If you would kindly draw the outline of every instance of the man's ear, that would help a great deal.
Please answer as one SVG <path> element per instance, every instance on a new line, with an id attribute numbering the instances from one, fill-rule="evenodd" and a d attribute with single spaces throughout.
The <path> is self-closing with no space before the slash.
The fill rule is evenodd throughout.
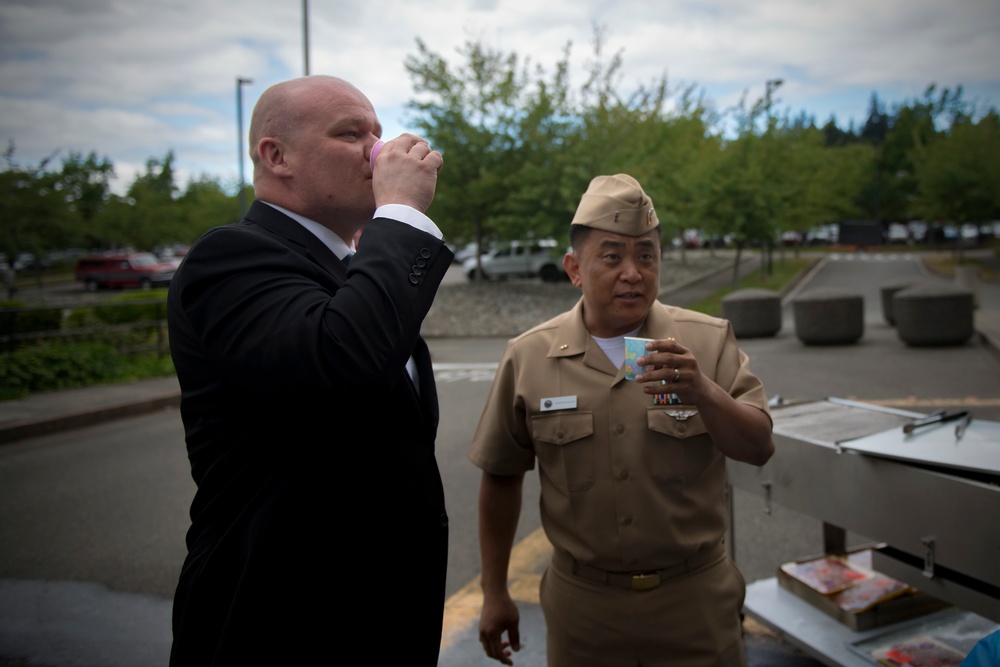
<path id="1" fill-rule="evenodd" d="M 567 252 L 563 259 L 563 266 L 573 285 L 578 288 L 582 287 L 582 282 L 580 278 L 580 270 L 579 261 L 574 252 Z"/>
<path id="2" fill-rule="evenodd" d="M 291 175 L 291 170 L 287 160 L 285 146 L 281 141 L 272 137 L 264 137 L 258 142 L 257 151 L 260 163 L 267 171 L 279 177 L 287 177 Z"/>

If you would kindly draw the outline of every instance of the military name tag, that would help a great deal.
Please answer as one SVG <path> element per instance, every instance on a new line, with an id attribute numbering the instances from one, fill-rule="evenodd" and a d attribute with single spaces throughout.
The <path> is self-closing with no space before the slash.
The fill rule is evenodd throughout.
<path id="1" fill-rule="evenodd" d="M 540 402 L 540 412 L 559 410 L 572 409 L 576 409 L 577 405 L 577 396 L 561 396 L 563 397 L 542 398 Z"/>

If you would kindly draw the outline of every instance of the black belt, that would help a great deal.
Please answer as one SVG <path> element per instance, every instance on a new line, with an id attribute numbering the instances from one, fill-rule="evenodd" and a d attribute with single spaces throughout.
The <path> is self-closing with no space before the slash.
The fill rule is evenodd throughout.
<path id="1" fill-rule="evenodd" d="M 690 572 L 721 559 L 725 554 L 722 542 L 697 554 L 681 562 L 662 569 L 642 571 L 622 572 L 608 571 L 581 563 L 566 552 L 558 549 L 553 552 L 553 564 L 558 568 L 576 576 L 596 582 L 637 591 L 653 590 L 669 580 Z"/>

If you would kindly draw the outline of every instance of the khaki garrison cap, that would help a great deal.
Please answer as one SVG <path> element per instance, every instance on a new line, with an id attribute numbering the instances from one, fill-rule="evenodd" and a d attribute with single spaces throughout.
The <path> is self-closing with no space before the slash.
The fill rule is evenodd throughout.
<path id="1" fill-rule="evenodd" d="M 640 236 L 656 228 L 660 224 L 652 201 L 635 179 L 627 174 L 595 177 L 582 197 L 571 224 L 584 226 L 634 237 Z"/>

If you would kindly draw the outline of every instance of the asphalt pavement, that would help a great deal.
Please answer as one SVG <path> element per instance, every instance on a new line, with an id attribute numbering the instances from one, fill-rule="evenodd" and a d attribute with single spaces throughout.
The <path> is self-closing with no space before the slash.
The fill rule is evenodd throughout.
<path id="1" fill-rule="evenodd" d="M 0 402 L 0 445 L 41 435 L 76 428 L 179 404 L 179 387 L 175 376 L 130 383 L 36 395 L 24 399 Z M 14 606 L 21 592 L 16 582 L 0 581 L 0 656 L 11 655 L 11 650 L 30 645 L 34 641 L 60 646 L 60 654 L 73 655 L 75 642 L 83 642 L 106 655 L 102 661 L 91 663 L 69 660 L 52 664 L 105 664 L 112 665 L 149 664 L 137 655 L 138 646 L 162 647 L 164 643 L 164 616 L 170 609 L 138 595 L 134 605 L 118 614 L 131 616 L 127 638 L 101 633 L 101 618 L 82 619 L 86 614 L 55 619 L 29 618 Z M 515 656 L 515 664 L 527 667 L 544 665 L 544 620 L 537 602 L 537 580 L 546 566 L 549 545 L 526 540 L 516 547 L 522 550 L 522 571 L 511 578 L 518 586 L 514 593 L 521 609 L 523 650 Z M 490 663 L 483 655 L 477 639 L 478 581 L 472 581 L 449 599 L 440 663 L 441 667 Z M 758 624 L 747 619 L 747 660 L 752 667 L 803 667 L 821 664 L 803 655 Z M 976 336 L 967 346 L 987 349 L 1000 356 L 1000 283 L 979 283 L 979 306 L 975 315 Z M 661 293 L 661 299 L 675 305 L 687 305 L 727 285 L 731 275 L 728 269 L 699 277 L 685 285 L 670 286 Z M 817 360 L 830 349 L 793 345 L 786 321 L 785 334 L 772 341 L 755 339 L 751 355 L 787 354 L 790 350 Z M 913 352 L 901 343 L 880 345 L 877 351 L 882 374 L 912 365 Z M 801 284 L 790 287 L 784 298 L 786 304 L 832 261 L 845 261 L 825 259 Z M 99 609 L 102 615 L 114 616 L 117 610 L 102 608 L 101 592 L 95 589 L 90 610 Z M 876 316 L 870 293 L 866 295 L 866 328 Z M 1000 262 L 995 255 L 983 255 L 984 260 L 997 263 L 995 274 L 1000 274 Z M 892 332 L 882 325 L 874 335 L 889 338 Z M 997 419 L 997 406 L 991 406 L 987 418 Z M 873 255 L 849 260 L 879 261 Z M 3 661 L 0 657 L 0 665 L 27 664 Z M 754 271 L 754 259 L 745 268 Z M 115 657 L 115 644 L 122 648 Z"/>

